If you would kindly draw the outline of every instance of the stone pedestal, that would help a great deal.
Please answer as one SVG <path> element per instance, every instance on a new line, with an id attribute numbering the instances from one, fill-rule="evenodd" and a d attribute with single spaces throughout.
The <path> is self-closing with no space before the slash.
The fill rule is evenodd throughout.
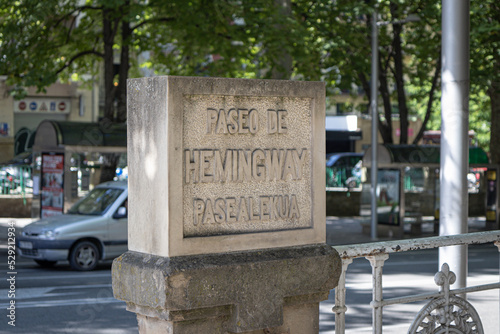
<path id="1" fill-rule="evenodd" d="M 326 299 L 340 276 L 340 257 L 326 243 L 325 186 L 325 84 L 320 82 L 174 77 L 155 77 L 128 80 L 128 142 L 129 188 L 128 252 L 113 262 L 113 290 L 116 298 L 127 302 L 128 310 L 137 313 L 140 333 L 204 334 L 219 333 L 290 333 L 305 334 L 318 332 L 319 302 Z"/>
<path id="2" fill-rule="evenodd" d="M 197 333 L 290 333 L 305 334 L 318 332 L 319 314 L 319 302 L 328 298 L 330 290 L 336 286 L 340 273 L 340 259 L 336 251 L 326 245 L 313 245 L 243 252 L 173 257 L 164 257 L 129 251 L 114 261 L 112 271 L 114 297 L 127 302 L 127 310 L 137 313 L 140 333 L 173 333 L 178 334 Z"/>

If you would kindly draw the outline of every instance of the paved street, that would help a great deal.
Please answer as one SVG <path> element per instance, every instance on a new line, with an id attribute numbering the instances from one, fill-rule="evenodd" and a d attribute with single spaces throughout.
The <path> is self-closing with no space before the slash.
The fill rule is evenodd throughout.
<path id="1" fill-rule="evenodd" d="M 30 260 L 21 259 L 17 258 L 17 266 L 15 284 L 15 308 L 16 323 L 15 329 L 7 324 L 9 320 L 6 316 L 6 310 L 11 299 L 8 295 L 8 284 L 4 278 L 0 283 L 0 304 L 1 314 L 0 333 L 85 333 L 120 334 L 137 333 L 136 315 L 125 310 L 125 303 L 113 298 L 110 273 L 111 263 L 101 264 L 97 270 L 90 272 L 79 272 L 71 271 L 68 263 L 62 263 L 51 269 L 43 269 Z M 2 248 L 0 257 L 2 264 L 6 262 L 6 250 Z M 2 279 L 7 275 L 6 266 L 2 265 Z"/>
<path id="2" fill-rule="evenodd" d="M 76 272 L 70 270 L 68 263 L 61 263 L 51 269 L 40 268 L 31 260 L 16 258 L 15 302 L 16 308 L 16 328 L 8 326 L 7 309 L 9 305 L 9 284 L 6 279 L 7 273 L 7 250 L 2 237 L 0 249 L 0 267 L 2 271 L 0 285 L 0 333 L 85 333 L 120 334 L 137 333 L 136 315 L 125 310 L 125 303 L 113 299 L 111 285 L 110 262 L 100 265 L 97 270 L 90 272 Z M 438 266 L 437 250 L 392 254 L 384 267 L 384 297 L 389 298 L 409 294 L 414 294 L 438 291 L 433 278 Z M 371 333 L 371 267 L 366 259 L 357 259 L 349 266 L 347 280 L 347 333 Z M 498 282 L 499 251 L 492 245 L 470 246 L 469 255 L 469 285 Z M 486 333 L 497 333 L 499 326 L 499 291 L 489 291 L 469 294 L 469 300 L 476 308 L 483 321 Z M 384 333 L 406 333 L 415 314 L 424 304 L 416 304 L 391 306 L 384 309 Z M 329 242 L 350 242 L 350 238 L 359 242 L 368 242 L 369 238 L 361 234 L 355 219 L 338 220 L 330 219 L 328 225 Z M 329 300 L 320 304 L 320 334 L 334 334 L 334 316 L 331 311 L 334 297 L 332 292 Z"/>

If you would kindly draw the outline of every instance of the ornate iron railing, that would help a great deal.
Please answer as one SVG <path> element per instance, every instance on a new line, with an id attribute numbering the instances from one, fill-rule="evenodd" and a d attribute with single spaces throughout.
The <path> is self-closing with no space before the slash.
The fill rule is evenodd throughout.
<path id="1" fill-rule="evenodd" d="M 495 289 L 500 289 L 500 283 L 473 286 L 459 289 L 450 290 L 450 284 L 454 284 L 455 274 L 449 271 L 448 265 L 444 264 L 435 277 L 436 284 L 440 286 L 440 292 L 434 293 L 402 296 L 397 298 L 383 299 L 382 273 L 385 260 L 389 258 L 388 254 L 416 250 L 431 249 L 449 246 L 494 243 L 500 249 L 500 231 L 492 231 L 488 232 L 478 232 L 460 235 L 422 238 L 379 242 L 354 245 L 338 246 L 334 247 L 338 252 L 342 260 L 342 271 L 337 288 L 335 290 L 335 305 L 333 309 L 335 316 L 335 334 L 345 334 L 346 290 L 346 275 L 347 269 L 354 259 L 363 257 L 369 260 L 372 268 L 372 321 L 373 333 L 382 334 L 383 306 L 430 300 L 416 316 L 408 332 L 409 333 L 484 333 L 479 316 L 471 304 L 460 296 L 467 293 Z"/>

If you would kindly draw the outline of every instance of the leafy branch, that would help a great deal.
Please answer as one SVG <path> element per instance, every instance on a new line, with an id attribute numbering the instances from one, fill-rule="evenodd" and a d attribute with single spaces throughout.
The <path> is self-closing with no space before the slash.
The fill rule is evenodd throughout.
<path id="1" fill-rule="evenodd" d="M 75 61 L 81 57 L 91 54 L 98 56 L 102 58 L 104 57 L 104 54 L 95 50 L 88 50 L 86 51 L 82 51 L 78 53 L 71 58 L 58 70 L 57 70 L 55 74 L 58 75 L 67 68 Z"/>

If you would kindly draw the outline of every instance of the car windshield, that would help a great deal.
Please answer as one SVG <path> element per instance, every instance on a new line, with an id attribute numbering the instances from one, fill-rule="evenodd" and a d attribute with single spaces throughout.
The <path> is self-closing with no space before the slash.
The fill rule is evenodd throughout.
<path id="1" fill-rule="evenodd" d="M 123 191 L 122 189 L 112 188 L 97 188 L 93 190 L 84 198 L 71 207 L 71 209 L 67 212 L 70 214 L 95 215 L 100 215 L 104 214 L 107 210 L 115 201 L 118 197 Z"/>

